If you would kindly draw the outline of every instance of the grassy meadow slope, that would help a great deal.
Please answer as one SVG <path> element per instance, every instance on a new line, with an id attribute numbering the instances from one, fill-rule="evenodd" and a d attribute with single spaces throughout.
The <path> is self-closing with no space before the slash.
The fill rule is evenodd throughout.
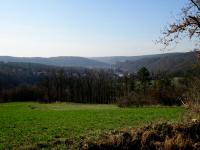
<path id="1" fill-rule="evenodd" d="M 156 106 L 140 108 L 126 108 L 122 109 L 114 105 L 88 105 L 84 104 L 62 103 L 49 104 L 29 103 L 4 103 L 0 105 L 0 149 L 9 148 L 15 148 L 31 146 L 41 144 L 41 142 L 43 146 L 48 143 L 52 143 L 56 141 L 63 142 L 63 140 L 66 145 L 66 140 L 74 140 L 79 142 L 80 136 L 92 136 L 96 137 L 104 132 L 141 125 L 148 122 L 153 122 L 163 120 L 165 121 L 176 122 L 180 121 L 183 113 L 184 109 L 180 107 L 162 107 Z"/>

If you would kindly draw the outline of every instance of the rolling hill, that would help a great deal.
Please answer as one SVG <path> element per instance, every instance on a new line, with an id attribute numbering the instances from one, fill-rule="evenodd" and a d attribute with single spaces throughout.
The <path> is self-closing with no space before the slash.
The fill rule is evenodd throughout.
<path id="1" fill-rule="evenodd" d="M 160 55 L 154 55 L 150 57 L 146 58 L 139 59 L 139 60 L 132 61 L 118 62 L 119 63 L 115 64 L 115 67 L 120 69 L 124 71 L 133 72 L 137 72 L 141 67 L 145 67 L 151 71 L 152 72 L 164 71 L 169 72 L 174 72 L 183 71 L 188 69 L 192 67 L 192 66 L 196 61 L 196 56 L 195 52 L 188 52 L 186 53 L 171 53 Z"/>
<path id="2" fill-rule="evenodd" d="M 113 65 L 114 64 L 122 62 L 131 61 L 137 61 L 143 59 L 149 58 L 162 57 L 167 56 L 173 54 L 182 54 L 180 53 L 163 53 L 165 54 L 160 54 L 148 55 L 132 56 L 118 56 L 102 57 L 90 57 L 90 59 L 91 59 L 102 62 Z"/>
<path id="3" fill-rule="evenodd" d="M 31 63 L 35 63 L 49 65 L 57 66 L 62 67 L 76 67 L 93 68 L 107 68 L 111 65 L 109 65 L 103 62 L 99 62 L 99 61 L 86 58 L 82 57 L 67 57 L 63 56 L 57 57 L 51 57 L 47 58 L 41 57 L 18 57 L 4 56 L 0 56 L 0 62 L 20 62 Z"/>
<path id="4" fill-rule="evenodd" d="M 53 57 L 46 58 L 42 57 L 16 57 L 4 56 L 0 56 L 0 62 L 16 62 L 31 63 L 47 65 L 57 67 L 71 67 L 92 68 L 113 68 L 128 72 L 136 72 L 142 67 L 147 67 L 150 71 L 154 72 L 161 71 L 175 72 L 176 71 L 182 71 L 189 68 L 195 63 L 196 59 L 195 52 L 188 52 L 186 53 L 169 53 L 152 55 L 132 56 L 124 56 L 102 57 L 93 57 L 89 58 L 79 57 L 71 57 L 67 56 Z"/>

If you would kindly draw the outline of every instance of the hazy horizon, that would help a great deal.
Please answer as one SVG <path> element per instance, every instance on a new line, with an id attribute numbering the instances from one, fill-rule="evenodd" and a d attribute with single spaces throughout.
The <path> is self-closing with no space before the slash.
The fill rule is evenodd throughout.
<path id="1" fill-rule="evenodd" d="M 97 1 L 89 0 L 56 0 L 46 0 L 42 1 L 38 0 L 33 0 L 29 1 L 23 0 L 9 0 L 5 1 L 1 1 L 0 10 L 0 56 L 35 57 L 45 57 L 68 56 L 91 57 L 127 56 L 132 56 L 156 54 L 163 53 L 160 49 L 160 45 L 155 45 L 154 41 L 160 36 L 160 31 L 165 25 L 173 20 L 173 15 L 177 15 L 182 7 L 186 4 L 187 0 L 179 0 L 175 1 L 171 0 L 165 1 L 154 0 L 150 2 L 145 2 L 145 0 L 137 1 L 106 0 Z M 194 45 L 193 41 L 188 40 L 183 41 L 177 46 L 164 51 L 164 53 L 175 52 L 184 52 L 193 50 Z"/>
<path id="2" fill-rule="evenodd" d="M 146 54 L 136 55 L 118 55 L 102 56 L 80 56 L 76 55 L 78 56 L 68 55 L 63 55 L 47 56 L 22 56 L 6 55 L 0 55 L 0 57 L 15 57 L 24 58 L 22 57 L 27 58 L 46 58 L 61 57 L 76 57 L 91 58 L 106 57 L 132 57 L 143 56 L 154 55 L 165 54 L 169 54 L 178 53 L 193 52 L 191 51 L 163 51 L 165 52 L 155 53 L 148 54 L 144 53 Z"/>

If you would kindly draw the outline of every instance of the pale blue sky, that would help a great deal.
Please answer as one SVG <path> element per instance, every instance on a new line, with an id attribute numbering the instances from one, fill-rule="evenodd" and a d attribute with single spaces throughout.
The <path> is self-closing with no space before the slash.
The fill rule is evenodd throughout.
<path id="1" fill-rule="evenodd" d="M 0 55 L 23 56 L 41 56 L 45 57 L 54 56 L 114 56 L 122 55 L 125 56 L 161 53 L 159 45 L 155 45 L 153 41 L 157 39 L 160 35 L 160 29 L 172 20 L 172 16 L 177 14 L 187 1 L 188 0 L 105 0 L 0 0 Z M 172 50 L 174 51 L 183 51 L 192 50 L 191 42 L 185 41 L 177 47 Z"/>

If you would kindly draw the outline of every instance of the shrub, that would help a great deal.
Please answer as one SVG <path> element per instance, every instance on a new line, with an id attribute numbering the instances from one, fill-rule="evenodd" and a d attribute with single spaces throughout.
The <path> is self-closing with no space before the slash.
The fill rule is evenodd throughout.
<path id="1" fill-rule="evenodd" d="M 118 107 L 119 106 L 120 107 L 128 107 L 135 106 L 140 107 L 138 106 L 143 106 L 145 102 L 145 96 L 139 93 L 133 92 L 130 93 L 125 96 L 121 97 L 117 100 Z"/>
<path id="2" fill-rule="evenodd" d="M 200 78 L 198 77 L 196 77 L 192 79 L 189 85 L 189 87 L 187 91 L 184 95 L 187 102 L 192 103 L 198 105 L 200 104 Z"/>

